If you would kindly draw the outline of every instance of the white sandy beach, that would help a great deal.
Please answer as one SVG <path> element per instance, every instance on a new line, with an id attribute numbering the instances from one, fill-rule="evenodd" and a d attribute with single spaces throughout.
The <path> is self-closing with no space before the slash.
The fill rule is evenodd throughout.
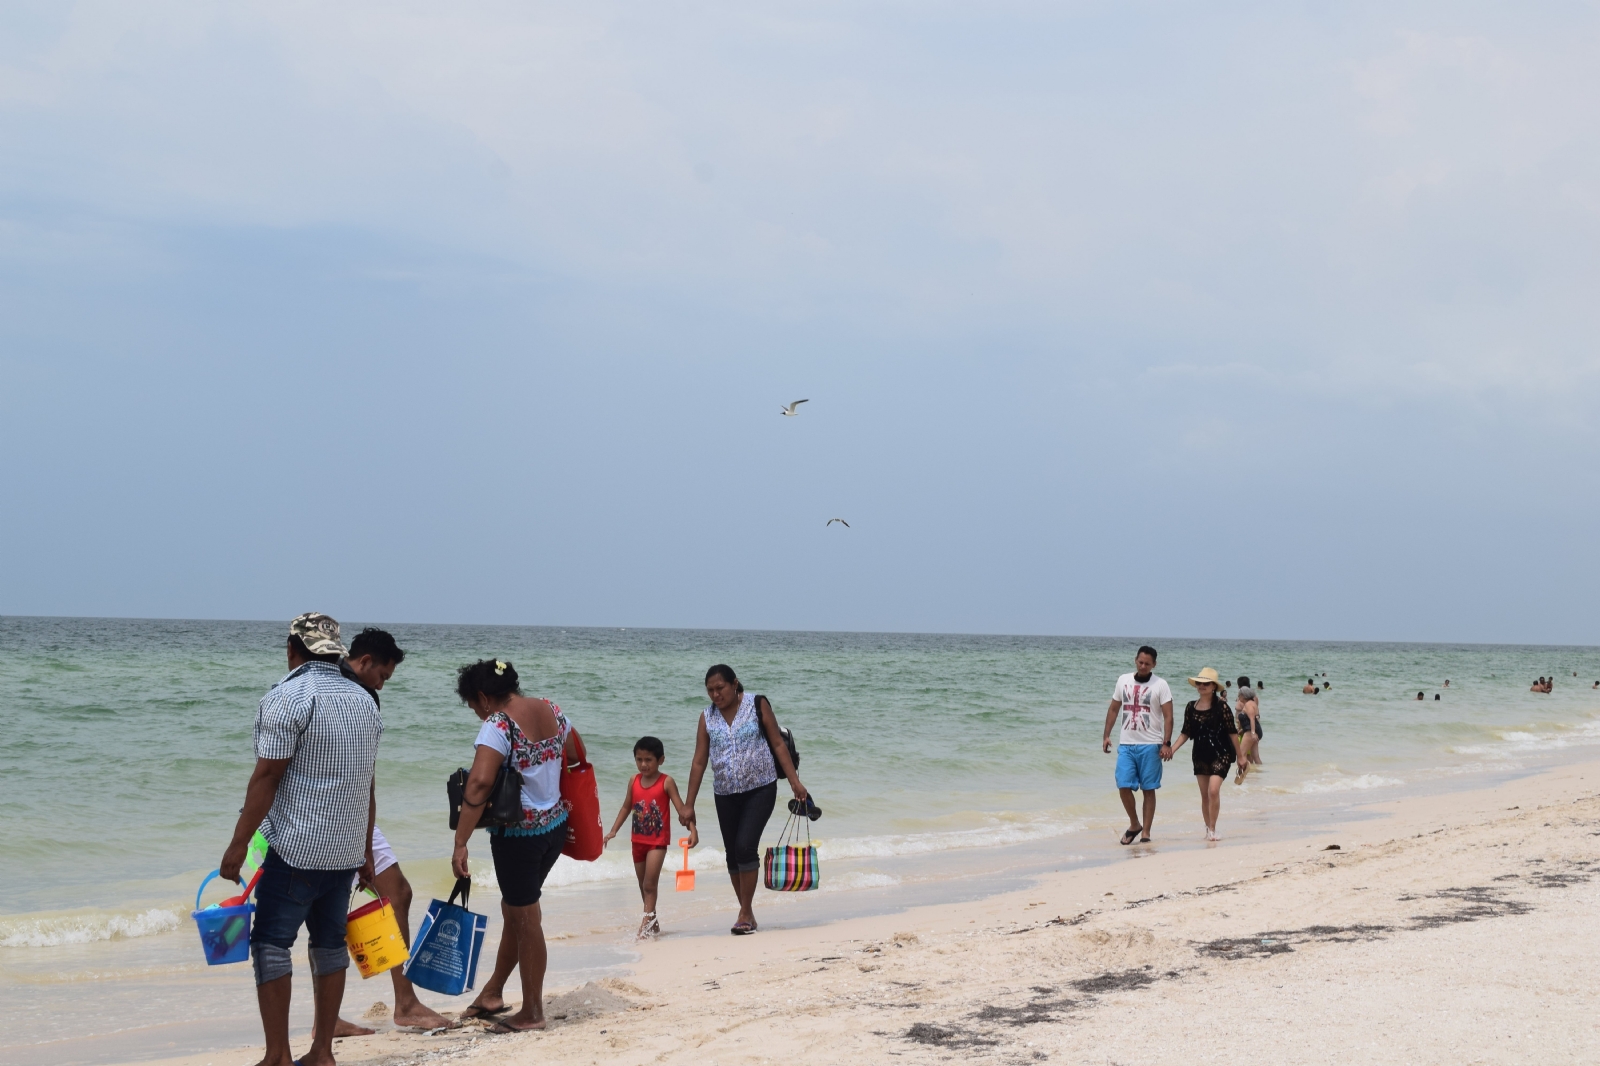
<path id="1" fill-rule="evenodd" d="M 1123 862 L 1043 876 L 1033 887 L 973 903 L 936 906 L 806 928 L 765 927 L 754 937 L 681 937 L 649 945 L 630 976 L 552 992 L 548 1033 L 493 1037 L 474 1025 L 438 1036 L 390 1031 L 337 1044 L 341 1063 L 386 1066 L 448 1060 L 492 1065 L 541 1061 L 625 1064 L 924 1061 L 1127 1063 L 1232 1061 L 1450 1063 L 1595 1060 L 1600 1054 L 1600 1024 L 1589 1008 L 1600 970 L 1594 909 L 1600 885 L 1600 761 L 1560 767 L 1502 785 L 1371 808 L 1382 815 L 1293 840 L 1224 842 L 1204 850 L 1106 847 Z M 185 1066 L 250 1066 L 260 1051 L 254 1047 L 166 1061 Z M 360 1015 L 362 989 L 352 987 L 345 1013 Z"/>

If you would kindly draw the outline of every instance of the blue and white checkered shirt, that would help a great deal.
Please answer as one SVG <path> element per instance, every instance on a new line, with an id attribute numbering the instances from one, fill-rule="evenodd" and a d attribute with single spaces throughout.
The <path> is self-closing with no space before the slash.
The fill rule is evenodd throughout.
<path id="1" fill-rule="evenodd" d="M 262 829 L 273 850 L 292 867 L 311 870 L 346 870 L 361 867 L 366 855 L 370 790 L 382 726 L 379 708 L 363 687 L 343 677 L 337 665 L 313 661 L 291 671 L 261 699 L 253 733 L 257 758 L 290 760 Z"/>

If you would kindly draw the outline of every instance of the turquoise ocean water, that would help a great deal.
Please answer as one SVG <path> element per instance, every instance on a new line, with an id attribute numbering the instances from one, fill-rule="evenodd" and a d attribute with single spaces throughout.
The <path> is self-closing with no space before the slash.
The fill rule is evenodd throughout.
<path id="1" fill-rule="evenodd" d="M 1204 666 L 1261 679 L 1266 772 L 1224 792 L 1223 830 L 1249 835 L 1340 805 L 1468 784 L 1578 754 L 1600 741 L 1600 648 L 403 625 L 388 625 L 409 656 L 383 693 L 384 733 L 378 777 L 379 820 L 424 901 L 448 884 L 444 777 L 468 759 L 477 721 L 452 695 L 455 667 L 490 655 L 515 661 L 526 691 L 560 703 L 588 741 L 609 823 L 632 771 L 631 743 L 646 732 L 666 741 L 669 771 L 685 784 L 706 666 L 728 661 L 751 690 L 767 694 L 801 745 L 803 778 L 820 803 L 825 890 L 800 904 L 767 896 L 774 913 L 819 920 L 829 914 L 929 899 L 930 886 L 1002 868 L 1017 855 L 1077 857 L 1099 848 L 1121 817 L 1099 740 L 1110 688 L 1143 640 L 1154 642 L 1181 711 L 1186 677 Z M 207 972 L 188 917 L 194 889 L 226 844 L 252 763 L 251 727 L 257 699 L 283 672 L 284 623 L 0 618 L 0 988 L 8 1027 L 0 1046 L 10 1061 L 110 1061 L 252 1040 L 247 967 Z M 626 961 L 638 904 L 626 848 L 616 845 L 596 864 L 558 863 L 547 898 L 554 982 Z M 715 929 L 727 900 L 707 782 L 700 812 L 708 837 L 694 857 L 703 888 L 666 902 L 684 929 Z M 1186 756 L 1170 765 L 1158 828 L 1187 841 L 1200 828 Z M 487 847 L 475 847 L 475 874 L 494 913 Z M 381 980 L 358 987 L 355 999 L 388 998 Z M 1556 677 L 1553 695 L 1527 691 L 1536 675 Z M 1333 686 L 1317 697 L 1300 694 L 1307 676 Z"/>

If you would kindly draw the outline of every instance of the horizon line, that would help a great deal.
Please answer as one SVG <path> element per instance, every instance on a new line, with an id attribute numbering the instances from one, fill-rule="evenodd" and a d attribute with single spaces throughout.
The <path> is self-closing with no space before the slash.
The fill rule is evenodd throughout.
<path id="1" fill-rule="evenodd" d="M 981 632 L 950 630 L 924 630 L 800 629 L 637 625 L 629 626 L 577 624 L 481 622 L 424 622 L 395 620 L 379 623 L 367 619 L 358 623 L 404 626 L 450 626 L 466 628 L 507 628 L 567 630 L 777 634 L 928 637 L 1019 638 L 1023 639 L 1152 642 L 1215 642 L 1226 641 L 1260 643 L 1477 647 L 1486 648 L 1546 648 L 1600 650 L 1600 645 L 1496 642 L 1455 640 L 1399 640 L 1332 638 L 1149 636 L 1049 633 Z M 0 620 L 99 621 L 282 624 L 278 619 L 118 615 L 14 615 L 0 613 Z"/>

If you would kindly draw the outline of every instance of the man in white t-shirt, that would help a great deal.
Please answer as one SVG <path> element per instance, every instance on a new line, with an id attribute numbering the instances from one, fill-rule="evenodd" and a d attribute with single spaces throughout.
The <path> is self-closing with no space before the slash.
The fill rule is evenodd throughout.
<path id="1" fill-rule="evenodd" d="M 1134 672 L 1122 675 L 1117 681 L 1106 717 L 1102 748 L 1108 754 L 1111 749 L 1111 732 L 1120 715 L 1121 725 L 1115 778 L 1123 805 L 1130 820 L 1130 827 L 1122 836 L 1120 843 L 1149 842 L 1156 804 L 1156 792 L 1161 786 L 1162 762 L 1171 758 L 1171 739 L 1173 727 L 1172 695 L 1167 682 L 1154 674 L 1157 657 L 1154 647 L 1142 646 L 1137 652 Z M 1134 797 L 1135 788 L 1143 792 L 1143 822 L 1139 819 Z"/>

